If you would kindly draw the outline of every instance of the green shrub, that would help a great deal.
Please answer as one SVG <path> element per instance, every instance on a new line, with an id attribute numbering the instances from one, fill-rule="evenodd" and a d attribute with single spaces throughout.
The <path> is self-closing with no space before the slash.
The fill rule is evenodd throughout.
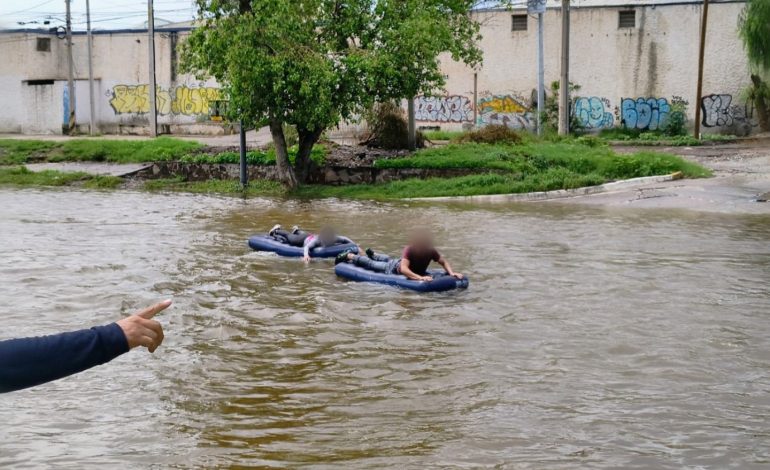
<path id="1" fill-rule="evenodd" d="M 465 133 L 457 138 L 457 142 L 464 143 L 497 144 L 503 143 L 506 144 L 517 144 L 522 142 L 522 137 L 518 132 L 503 125 L 490 125 Z"/>

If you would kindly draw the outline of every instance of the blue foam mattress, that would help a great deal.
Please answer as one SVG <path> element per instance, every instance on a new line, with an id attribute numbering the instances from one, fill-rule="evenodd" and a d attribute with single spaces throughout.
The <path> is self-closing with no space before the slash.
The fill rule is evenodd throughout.
<path id="1" fill-rule="evenodd" d="M 354 281 L 379 283 L 408 289 L 420 292 L 442 292 L 457 289 L 462 289 L 467 288 L 469 284 L 469 280 L 465 278 L 461 280 L 448 275 L 444 271 L 438 270 L 433 270 L 428 272 L 429 275 L 433 276 L 433 280 L 427 282 L 410 280 L 402 275 L 388 274 L 375 272 L 349 263 L 340 263 L 335 268 L 335 273 L 340 277 Z"/>
<path id="2" fill-rule="evenodd" d="M 303 248 L 289 245 L 267 235 L 257 235 L 249 238 L 248 243 L 251 248 L 257 251 L 275 252 L 279 255 L 289 257 L 302 257 L 304 253 Z M 333 258 L 344 251 L 349 250 L 354 253 L 358 252 L 357 246 L 353 244 L 340 244 L 327 247 L 319 247 L 311 250 L 310 255 L 313 258 Z"/>

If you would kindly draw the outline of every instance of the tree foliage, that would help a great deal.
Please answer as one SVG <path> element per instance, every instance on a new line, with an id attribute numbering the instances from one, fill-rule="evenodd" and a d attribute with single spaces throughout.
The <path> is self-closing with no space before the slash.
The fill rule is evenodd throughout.
<path id="1" fill-rule="evenodd" d="M 228 109 L 232 120 L 242 120 L 248 125 L 269 125 L 277 152 L 277 165 L 285 182 L 292 187 L 306 180 L 311 163 L 310 152 L 324 130 L 354 115 L 374 103 L 432 92 L 445 84 L 438 57 L 443 53 L 474 66 L 481 60 L 481 53 L 477 46 L 479 27 L 468 12 L 475 2 L 471 0 L 196 0 L 199 24 L 184 45 L 182 56 L 183 71 L 215 77 L 222 86 L 230 102 Z M 296 126 L 299 139 L 299 147 L 294 167 L 290 166 L 283 129 L 284 124 Z"/>
<path id="2" fill-rule="evenodd" d="M 754 102 L 760 127 L 764 131 L 770 131 L 770 88 L 762 75 L 770 71 L 770 0 L 749 0 L 739 19 L 739 32 L 744 44 L 751 65 L 757 68 L 757 72 L 751 75 L 752 84 L 747 91 L 747 96 Z"/>
<path id="3" fill-rule="evenodd" d="M 741 15 L 739 22 L 739 31 L 745 47 L 749 59 L 752 64 L 765 71 L 770 71 L 770 0 L 749 0 Z"/>

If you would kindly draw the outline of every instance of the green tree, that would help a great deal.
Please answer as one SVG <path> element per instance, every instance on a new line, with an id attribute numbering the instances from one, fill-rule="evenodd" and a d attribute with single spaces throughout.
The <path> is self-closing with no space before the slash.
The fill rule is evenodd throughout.
<path id="1" fill-rule="evenodd" d="M 739 19 L 739 32 L 744 44 L 750 63 L 757 71 L 751 75 L 752 86 L 747 91 L 747 97 L 754 102 L 760 127 L 764 131 L 770 131 L 770 86 L 761 76 L 770 70 L 770 0 L 749 0 Z"/>
<path id="2" fill-rule="evenodd" d="M 439 55 L 446 52 L 454 59 L 474 65 L 481 61 L 481 53 L 477 46 L 479 28 L 469 12 L 475 2 L 468 0 L 197 0 L 199 25 L 184 44 L 182 55 L 182 71 L 212 76 L 222 85 L 229 100 L 230 119 L 243 119 L 247 125 L 269 125 L 275 147 L 279 173 L 286 184 L 293 187 L 306 181 L 311 164 L 310 152 L 325 130 L 354 115 L 374 103 L 432 92 L 445 84 L 440 69 Z M 299 140 L 295 163 L 291 165 L 283 129 L 285 124 L 296 126 Z"/>

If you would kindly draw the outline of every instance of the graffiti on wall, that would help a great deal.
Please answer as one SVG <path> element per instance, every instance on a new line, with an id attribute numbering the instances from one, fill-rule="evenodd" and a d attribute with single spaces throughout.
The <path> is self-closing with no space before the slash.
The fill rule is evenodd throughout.
<path id="1" fill-rule="evenodd" d="M 671 106 L 666 98 L 645 98 L 641 97 L 636 99 L 630 98 L 623 98 L 621 101 L 621 122 L 624 127 L 632 129 L 649 130 L 655 130 L 660 128 L 666 121 L 671 110 Z"/>
<path id="2" fill-rule="evenodd" d="M 533 129 L 536 125 L 534 115 L 526 105 L 522 104 L 522 100 L 510 95 L 498 95 L 480 99 L 478 105 L 479 118 L 479 123 L 485 125 L 504 125 L 507 127 L 517 129 Z"/>
<path id="3" fill-rule="evenodd" d="M 610 111 L 611 107 L 609 100 L 605 98 L 593 97 L 580 97 L 575 101 L 573 111 L 576 118 L 586 129 L 597 129 L 612 128 L 614 125 L 615 118 L 612 112 Z"/>
<path id="4" fill-rule="evenodd" d="M 734 121 L 731 104 L 732 102 L 732 95 L 728 94 L 714 94 L 703 97 L 701 102 L 702 118 L 702 124 L 706 127 L 723 127 L 732 125 Z"/>
<path id="5" fill-rule="evenodd" d="M 418 121 L 441 122 L 463 122 L 472 121 L 473 111 L 471 102 L 467 97 L 459 95 L 441 97 L 419 96 L 416 100 L 415 119 Z"/>
<path id="6" fill-rule="evenodd" d="M 748 135 L 753 127 L 757 125 L 753 118 L 753 110 L 749 103 L 742 106 L 733 103 L 733 97 L 729 94 L 713 94 L 702 97 L 701 104 L 702 117 L 701 122 L 704 127 L 711 128 L 728 128 L 730 132 L 739 135 Z"/>
<path id="7" fill-rule="evenodd" d="M 209 110 L 209 105 L 211 101 L 220 99 L 220 89 L 211 87 L 199 87 L 179 86 L 168 89 L 157 87 L 156 95 L 158 114 L 163 115 L 173 114 L 190 115 L 208 114 Z M 149 87 L 146 83 L 137 85 L 116 85 L 107 93 L 110 105 L 116 114 L 141 114 L 150 112 Z"/>

